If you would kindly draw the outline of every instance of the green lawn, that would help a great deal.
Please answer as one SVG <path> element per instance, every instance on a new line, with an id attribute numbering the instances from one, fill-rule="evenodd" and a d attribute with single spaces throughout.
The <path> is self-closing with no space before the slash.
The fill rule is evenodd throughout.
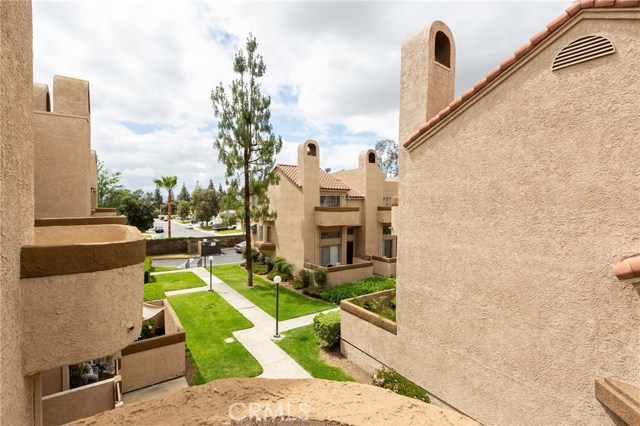
<path id="1" fill-rule="evenodd" d="M 186 332 L 186 344 L 194 364 L 198 370 L 194 384 L 202 384 L 219 378 L 254 377 L 262 373 L 262 368 L 255 358 L 246 350 L 242 344 L 235 340 L 231 343 L 226 343 L 225 339 L 232 338 L 232 332 L 252 327 L 252 323 L 243 316 L 216 293 L 205 291 L 169 297 L 169 301 L 179 318 Z"/>
<path id="2" fill-rule="evenodd" d="M 284 333 L 285 337 L 276 343 L 315 378 L 339 381 L 356 381 L 353 378 L 345 373 L 340 368 L 328 365 L 320 357 L 319 352 L 320 350 L 318 340 L 313 329 L 313 324 L 290 330 Z"/>
<path id="3" fill-rule="evenodd" d="M 204 286 L 207 284 L 197 276 L 191 272 L 182 272 L 178 273 L 154 275 L 150 279 L 162 285 L 164 292 Z"/>
<path id="4" fill-rule="evenodd" d="M 212 267 L 212 273 L 244 296 L 260 308 L 273 317 L 275 317 L 275 301 L 276 295 L 275 288 L 275 284 L 269 282 L 254 274 L 254 286 L 249 288 L 246 284 L 247 272 L 238 265 L 217 265 Z M 335 305 L 324 301 L 308 298 L 288 289 L 281 287 L 279 297 L 279 320 L 285 320 L 330 309 L 335 307 Z"/>
<path id="5" fill-rule="evenodd" d="M 238 234 L 240 235 L 244 232 L 241 230 L 233 229 L 227 230 L 215 230 L 214 232 L 217 234 L 225 235 L 228 234 Z"/>
<path id="6" fill-rule="evenodd" d="M 155 282 L 150 282 L 144 285 L 144 301 L 159 300 L 164 299 L 165 297 L 162 284 Z"/>

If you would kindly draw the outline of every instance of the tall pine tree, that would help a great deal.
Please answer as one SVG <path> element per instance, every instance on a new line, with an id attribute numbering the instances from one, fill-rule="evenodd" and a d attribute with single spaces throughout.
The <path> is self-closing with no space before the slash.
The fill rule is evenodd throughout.
<path id="1" fill-rule="evenodd" d="M 253 286 L 251 248 L 251 233 L 250 226 L 251 218 L 257 218 L 268 213 L 268 202 L 265 197 L 268 184 L 276 182 L 277 176 L 274 171 L 275 156 L 280 152 L 282 145 L 282 138 L 274 134 L 270 119 L 270 97 L 262 94 L 260 85 L 257 80 L 265 75 L 266 68 L 262 56 L 257 53 L 257 40 L 250 34 L 246 42 L 246 52 L 240 49 L 234 59 L 234 71 L 238 77 L 230 84 L 228 95 L 221 82 L 212 92 L 211 97 L 215 116 L 218 120 L 218 134 L 213 147 L 217 149 L 219 161 L 226 166 L 225 175 L 228 183 L 238 181 L 243 194 L 243 219 L 246 241 L 246 254 L 247 284 Z M 252 209 L 251 196 L 259 197 L 259 209 Z"/>

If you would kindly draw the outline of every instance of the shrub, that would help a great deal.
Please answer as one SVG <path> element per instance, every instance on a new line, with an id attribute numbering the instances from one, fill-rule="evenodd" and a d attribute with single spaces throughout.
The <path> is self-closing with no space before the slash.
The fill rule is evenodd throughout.
<path id="1" fill-rule="evenodd" d="M 260 256 L 260 252 L 256 249 L 252 248 L 251 251 L 251 255 L 253 263 L 254 262 L 258 262 L 258 257 Z"/>
<path id="2" fill-rule="evenodd" d="M 331 288 L 323 292 L 321 296 L 323 300 L 337 304 L 342 300 L 351 298 L 384 290 L 391 289 L 396 287 L 396 282 L 394 278 L 378 277 L 371 277 L 366 279 L 352 282 Z"/>
<path id="3" fill-rule="evenodd" d="M 312 297 L 320 298 L 320 297 L 322 290 L 315 285 L 311 285 L 311 286 L 304 288 L 303 293 Z"/>
<path id="4" fill-rule="evenodd" d="M 279 271 L 278 273 L 277 269 L 273 269 L 267 274 L 267 278 L 272 281 L 273 281 L 276 275 L 279 275 Z"/>
<path id="5" fill-rule="evenodd" d="M 259 252 L 255 259 L 258 264 L 260 264 L 264 265 L 264 263 L 265 257 L 263 253 Z"/>
<path id="6" fill-rule="evenodd" d="M 314 317 L 314 331 L 319 340 L 322 347 L 332 347 L 338 344 L 340 340 L 340 311 L 334 311 L 327 314 L 320 314 Z"/>
<path id="7" fill-rule="evenodd" d="M 288 263 L 282 263 L 284 264 L 280 264 L 279 272 L 282 274 L 288 275 L 291 276 L 293 271 L 293 265 L 292 265 Z"/>
<path id="8" fill-rule="evenodd" d="M 298 279 L 294 279 L 292 283 L 293 287 L 298 290 L 305 288 L 305 286 L 302 280 Z"/>
<path id="9" fill-rule="evenodd" d="M 273 270 L 274 266 L 274 259 L 270 257 L 265 257 L 264 262 L 264 263 L 267 268 L 267 272 L 271 272 Z"/>
<path id="10" fill-rule="evenodd" d="M 383 368 L 375 372 L 373 376 L 373 384 L 380 387 L 391 390 L 396 393 L 428 403 L 430 402 L 429 397 L 425 391 L 417 385 L 399 374 L 393 370 L 388 368 Z"/>
<path id="11" fill-rule="evenodd" d="M 257 263 L 252 264 L 252 270 L 254 274 L 261 275 L 267 274 L 267 268 L 265 265 L 255 262 Z"/>
<path id="12" fill-rule="evenodd" d="M 304 288 L 309 287 L 312 283 L 313 278 L 311 273 L 309 270 L 305 269 L 301 269 L 298 273 L 298 277 L 299 279 L 302 283 L 302 288 Z"/>
<path id="13" fill-rule="evenodd" d="M 323 289 L 326 287 L 327 275 L 326 271 L 322 269 L 319 269 L 314 271 L 314 280 L 318 287 L 322 288 Z"/>
<path id="14" fill-rule="evenodd" d="M 144 266 L 144 282 L 145 284 L 149 282 L 150 281 L 151 261 L 150 257 L 147 256 L 145 259 Z"/>
<path id="15" fill-rule="evenodd" d="M 137 340 L 142 340 L 150 338 L 155 336 L 155 322 L 152 318 L 148 320 L 144 321 L 143 322 L 140 335 Z"/>

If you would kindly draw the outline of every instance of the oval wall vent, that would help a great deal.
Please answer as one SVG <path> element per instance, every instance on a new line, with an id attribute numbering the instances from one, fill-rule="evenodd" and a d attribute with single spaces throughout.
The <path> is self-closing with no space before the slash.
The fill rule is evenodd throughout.
<path id="1" fill-rule="evenodd" d="M 575 40 L 563 48 L 558 54 L 554 60 L 552 67 L 552 71 L 587 61 L 614 53 L 615 49 L 610 40 L 602 36 L 594 35 L 589 35 Z"/>

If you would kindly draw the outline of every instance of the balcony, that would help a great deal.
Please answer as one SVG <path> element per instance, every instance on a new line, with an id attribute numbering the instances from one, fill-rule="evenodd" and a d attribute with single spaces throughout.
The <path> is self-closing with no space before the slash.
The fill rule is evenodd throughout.
<path id="1" fill-rule="evenodd" d="M 316 226 L 326 227 L 337 226 L 361 226 L 360 208 L 356 207 L 315 207 L 315 222 Z"/>
<path id="2" fill-rule="evenodd" d="M 392 222 L 392 208 L 390 207 L 377 207 L 377 219 L 378 223 L 383 223 L 387 224 Z"/>
<path id="3" fill-rule="evenodd" d="M 34 228 L 35 244 L 21 248 L 21 271 L 23 310 L 23 328 L 22 333 L 25 373 L 29 374 L 100 357 L 117 352 L 135 340 L 140 333 L 143 292 L 143 276 L 146 242 L 138 230 L 130 226 L 102 224 L 96 225 L 43 226 Z"/>

